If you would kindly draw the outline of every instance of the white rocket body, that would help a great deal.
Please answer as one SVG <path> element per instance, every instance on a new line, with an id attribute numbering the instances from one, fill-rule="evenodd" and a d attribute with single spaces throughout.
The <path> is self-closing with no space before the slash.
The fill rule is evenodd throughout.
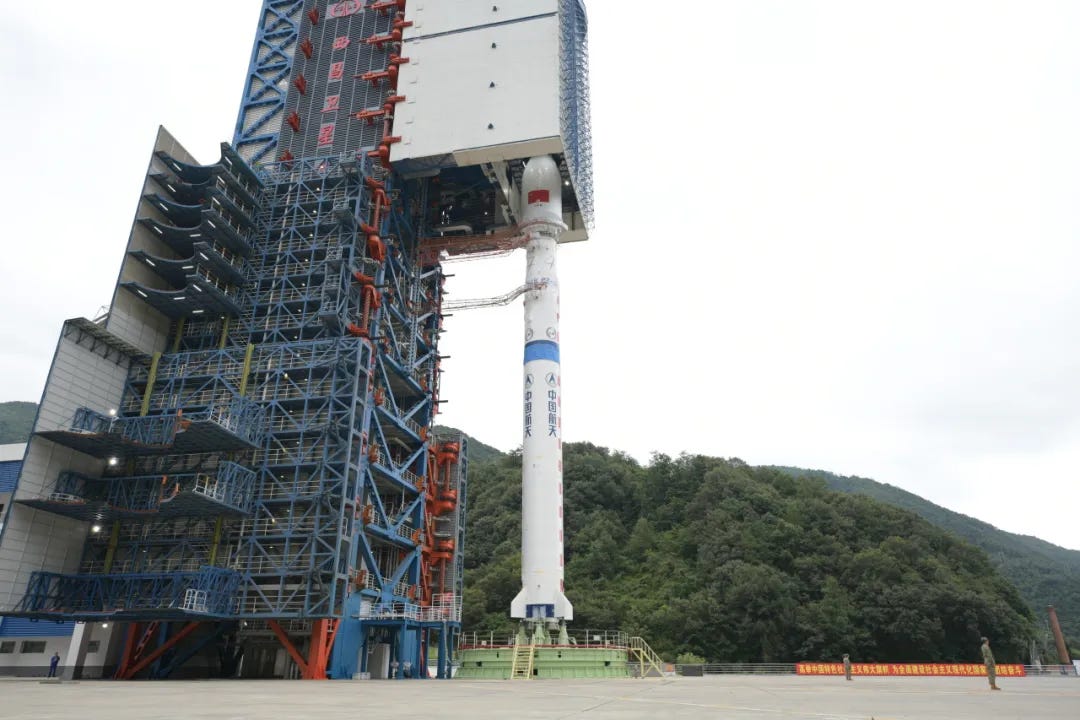
<path id="1" fill-rule="evenodd" d="M 522 178 L 520 227 L 527 234 L 526 253 L 526 283 L 529 288 L 524 299 L 525 336 L 523 406 L 522 589 L 512 602 L 510 616 L 527 620 L 552 622 L 573 620 L 573 607 L 564 593 L 561 380 L 559 348 L 559 289 L 556 265 L 556 249 L 559 235 L 565 228 L 562 219 L 562 180 L 556 163 L 549 155 L 528 160 Z"/>

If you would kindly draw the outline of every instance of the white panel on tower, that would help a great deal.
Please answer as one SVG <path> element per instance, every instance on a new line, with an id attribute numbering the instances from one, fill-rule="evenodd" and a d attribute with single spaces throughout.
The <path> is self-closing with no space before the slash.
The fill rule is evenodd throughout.
<path id="1" fill-rule="evenodd" d="M 408 171 L 407 159 L 421 161 L 424 166 L 474 165 L 486 162 L 564 152 L 560 135 L 559 94 L 559 28 L 556 14 L 530 20 L 448 34 L 406 42 L 402 53 L 410 60 L 401 69 L 398 92 L 407 98 L 396 110 L 393 133 L 402 139 L 392 147 L 391 161 Z"/>
<path id="2" fill-rule="evenodd" d="M 554 15 L 558 10 L 558 0 L 458 0 L 454 2 L 443 0 L 411 0 L 406 6 L 406 19 L 414 24 L 405 30 L 404 38 L 407 42 L 418 37 L 435 35 L 483 26 L 505 23 L 543 15 Z"/>
<path id="3" fill-rule="evenodd" d="M 583 0 L 458 0 L 451 2 L 412 0 L 406 4 L 401 58 L 396 93 L 403 98 L 396 105 L 388 154 L 395 170 L 405 176 L 432 176 L 447 168 L 493 167 L 489 179 L 509 167 L 516 181 L 527 158 L 553 155 L 565 184 L 564 231 L 560 242 L 586 240 L 592 220 L 592 186 L 588 80 L 587 22 Z"/>

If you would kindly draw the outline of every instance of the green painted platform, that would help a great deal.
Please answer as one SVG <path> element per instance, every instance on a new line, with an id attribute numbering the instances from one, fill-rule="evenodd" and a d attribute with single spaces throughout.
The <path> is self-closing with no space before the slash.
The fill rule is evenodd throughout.
<path id="1" fill-rule="evenodd" d="M 630 676 L 627 648 L 623 647 L 593 647 L 583 648 L 571 646 L 537 646 L 534 651 L 533 679 L 614 678 L 626 678 Z M 470 679 L 510 679 L 515 648 L 511 646 L 463 649 L 460 654 L 460 664 L 454 677 Z"/>

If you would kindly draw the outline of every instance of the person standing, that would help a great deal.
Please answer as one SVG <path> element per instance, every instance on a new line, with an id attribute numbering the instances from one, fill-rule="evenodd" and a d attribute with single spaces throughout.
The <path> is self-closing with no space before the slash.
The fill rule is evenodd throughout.
<path id="1" fill-rule="evenodd" d="M 55 652 L 50 661 L 50 669 L 49 667 L 48 677 L 52 678 L 56 677 L 59 663 L 60 661 L 60 656 L 58 652 Z"/>
<path id="2" fill-rule="evenodd" d="M 982 637 L 981 653 L 986 667 L 987 676 L 989 681 L 991 690 L 1001 690 L 996 684 L 996 662 L 987 637 Z"/>
<path id="3" fill-rule="evenodd" d="M 849 656 L 846 652 L 843 656 L 843 665 L 845 677 L 846 681 L 852 681 L 852 665 Z"/>

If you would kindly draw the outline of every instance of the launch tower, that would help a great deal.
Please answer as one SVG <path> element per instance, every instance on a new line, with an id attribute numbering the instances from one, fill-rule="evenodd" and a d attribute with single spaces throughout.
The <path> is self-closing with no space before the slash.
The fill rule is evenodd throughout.
<path id="1" fill-rule="evenodd" d="M 466 440 L 434 433 L 442 369 L 438 345 L 445 315 L 443 259 L 524 247 L 522 181 L 529 158 L 544 157 L 562 195 L 548 210 L 561 242 L 586 239 L 592 210 L 585 14 L 580 0 L 418 2 L 414 0 L 264 0 L 233 140 L 211 164 L 200 164 L 164 129 L 159 130 L 108 313 L 65 321 L 0 543 L 0 613 L 44 622 L 80 620 L 63 665 L 78 674 L 98 646 L 104 672 L 120 678 L 198 676 L 387 677 L 449 676 L 449 653 L 459 631 L 467 477 Z"/>
<path id="2" fill-rule="evenodd" d="M 521 245 L 519 187 L 528 157 L 550 155 L 562 184 L 562 240 L 584 240 L 591 212 L 584 10 L 578 0 L 416 3 L 411 0 L 264 0 L 233 141 L 212 164 L 200 164 L 163 129 L 158 133 L 108 314 L 65 321 L 0 544 L 0 609 L 6 615 L 46 621 L 80 620 L 63 665 L 78 672 L 95 646 L 107 657 L 100 665 L 121 678 L 213 675 L 328 677 L 423 677 L 430 662 L 443 678 L 459 624 L 467 469 L 465 439 L 434 434 L 441 371 L 438 347 L 444 312 L 442 257 L 502 250 Z"/>

